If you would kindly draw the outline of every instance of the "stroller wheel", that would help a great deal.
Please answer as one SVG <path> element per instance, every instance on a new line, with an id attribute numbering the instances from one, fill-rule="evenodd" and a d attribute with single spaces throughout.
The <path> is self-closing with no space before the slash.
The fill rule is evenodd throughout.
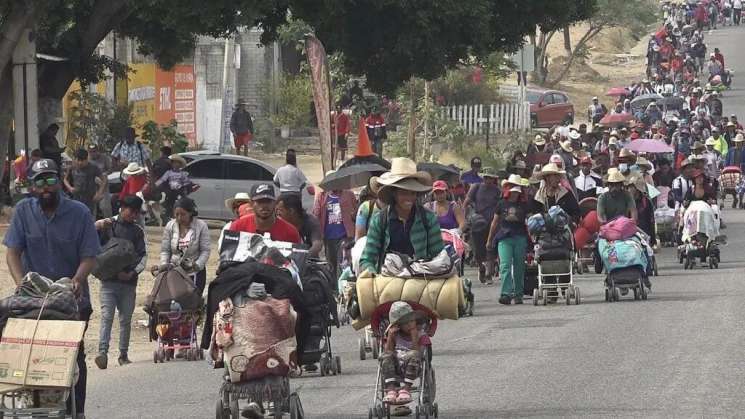
<path id="1" fill-rule="evenodd" d="M 543 289 L 542 292 L 542 305 L 546 306 L 548 303 L 548 298 L 549 300 L 548 293 L 548 289 Z"/>
<path id="2" fill-rule="evenodd" d="M 617 287 L 613 287 L 612 293 L 613 299 L 614 302 L 618 302 L 620 299 L 620 292 L 618 288 Z"/>
<path id="3" fill-rule="evenodd" d="M 539 296 L 539 292 L 538 288 L 535 288 L 533 291 L 533 305 L 536 306 L 538 305 L 540 297 Z"/>
<path id="4" fill-rule="evenodd" d="M 342 372 L 341 363 L 341 359 L 338 355 L 334 357 L 334 362 L 336 370 L 336 373 L 340 375 Z"/>
<path id="5" fill-rule="evenodd" d="M 153 352 L 153 362 L 157 364 L 158 362 L 159 357 L 158 356 L 158 352 L 159 351 L 155 350 Z"/>
<path id="6" fill-rule="evenodd" d="M 290 419 L 304 419 L 304 411 L 299 397 L 296 393 L 292 393 L 289 398 L 289 409 Z"/>
<path id="7" fill-rule="evenodd" d="M 606 287 L 604 291 L 605 296 L 605 300 L 606 302 L 610 302 L 611 301 L 609 289 Z"/>
<path id="8" fill-rule="evenodd" d="M 218 419 L 228 419 L 229 417 L 229 409 L 226 409 L 224 405 L 222 400 L 221 399 L 217 401 L 216 406 L 216 414 L 215 418 Z"/>
<path id="9" fill-rule="evenodd" d="M 322 377 L 323 376 L 329 375 L 328 367 L 326 358 L 322 357 L 319 362 L 319 371 Z"/>
<path id="10" fill-rule="evenodd" d="M 579 287 L 575 287 L 574 290 L 574 295 L 575 303 L 576 305 L 580 305 L 581 301 L 580 291 Z"/>

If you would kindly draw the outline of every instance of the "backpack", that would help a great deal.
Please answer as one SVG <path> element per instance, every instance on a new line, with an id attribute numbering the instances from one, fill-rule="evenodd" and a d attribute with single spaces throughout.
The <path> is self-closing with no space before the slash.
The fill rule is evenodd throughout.
<path id="1" fill-rule="evenodd" d="M 155 279 L 153 287 L 150 293 L 146 298 L 144 308 L 145 311 L 153 316 L 160 312 L 169 312 L 172 300 L 178 302 L 183 310 L 190 311 L 198 309 L 202 304 L 202 297 L 198 294 L 195 283 L 191 276 L 186 274 L 186 272 L 180 268 L 176 268 L 169 270 L 160 272 Z"/>

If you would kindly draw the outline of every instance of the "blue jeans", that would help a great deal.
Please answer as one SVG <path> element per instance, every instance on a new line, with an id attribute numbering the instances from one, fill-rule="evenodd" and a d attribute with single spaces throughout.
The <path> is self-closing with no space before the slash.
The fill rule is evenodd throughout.
<path id="1" fill-rule="evenodd" d="M 500 278 L 502 282 L 501 293 L 502 296 L 514 296 L 517 298 L 522 298 L 524 290 L 525 258 L 527 243 L 527 237 L 523 235 L 506 237 L 498 241 L 499 266 Z"/>
<path id="2" fill-rule="evenodd" d="M 127 355 L 130 337 L 132 315 L 135 307 L 136 291 L 136 283 L 132 284 L 112 281 L 102 281 L 100 293 L 101 313 L 101 326 L 99 340 L 99 353 L 108 353 L 114 314 L 115 310 L 118 310 L 119 323 L 120 327 L 119 344 L 119 350 L 120 356 Z"/>

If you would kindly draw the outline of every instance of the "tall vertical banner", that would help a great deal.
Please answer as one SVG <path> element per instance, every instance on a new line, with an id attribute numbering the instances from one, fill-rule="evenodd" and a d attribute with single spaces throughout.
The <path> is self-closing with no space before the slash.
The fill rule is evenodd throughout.
<path id="1" fill-rule="evenodd" d="M 324 173 L 334 168 L 334 160 L 332 154 L 331 109 L 331 101 L 328 70 L 325 49 L 322 43 L 313 35 L 306 35 L 305 40 L 306 52 L 311 71 L 314 102 L 320 137 L 320 146 L 322 157 L 322 164 Z"/>

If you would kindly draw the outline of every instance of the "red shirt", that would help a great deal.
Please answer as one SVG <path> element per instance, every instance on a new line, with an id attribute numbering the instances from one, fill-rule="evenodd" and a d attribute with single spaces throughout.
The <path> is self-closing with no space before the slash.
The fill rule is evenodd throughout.
<path id="1" fill-rule="evenodd" d="M 147 175 L 133 175 L 128 177 L 125 181 L 121 191 L 120 190 L 119 199 L 121 200 L 125 197 L 130 195 L 134 195 L 142 190 L 147 182 Z"/>
<path id="2" fill-rule="evenodd" d="M 350 130 L 351 130 L 350 125 L 350 120 L 348 116 L 342 112 L 342 113 L 338 115 L 334 114 L 332 118 L 332 125 L 335 125 L 336 131 L 337 136 L 343 136 L 349 134 Z"/>
<path id="3" fill-rule="evenodd" d="M 259 234 L 269 233 L 272 240 L 278 241 L 289 242 L 298 244 L 302 243 L 300 235 L 296 228 L 292 225 L 280 218 L 276 218 L 275 222 L 269 231 L 257 231 L 255 220 L 255 214 L 251 213 L 240 218 L 231 224 L 230 230 L 235 231 Z"/>

